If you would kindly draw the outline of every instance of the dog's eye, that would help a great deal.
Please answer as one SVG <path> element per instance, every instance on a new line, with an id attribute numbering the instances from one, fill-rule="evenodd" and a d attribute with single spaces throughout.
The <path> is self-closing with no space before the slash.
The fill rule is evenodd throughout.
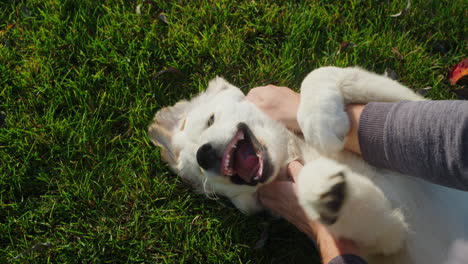
<path id="1" fill-rule="evenodd" d="M 214 122 L 214 114 L 212 114 L 208 120 L 207 123 L 207 127 L 210 127 Z"/>

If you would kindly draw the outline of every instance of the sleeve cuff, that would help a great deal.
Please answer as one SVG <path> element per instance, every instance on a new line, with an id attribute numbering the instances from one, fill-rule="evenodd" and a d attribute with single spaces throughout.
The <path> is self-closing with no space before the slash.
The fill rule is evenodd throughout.
<path id="1" fill-rule="evenodd" d="M 336 257 L 331 260 L 328 264 L 367 264 L 367 262 L 360 257 L 356 255 L 350 254 L 344 254 L 346 255 L 341 255 Z"/>

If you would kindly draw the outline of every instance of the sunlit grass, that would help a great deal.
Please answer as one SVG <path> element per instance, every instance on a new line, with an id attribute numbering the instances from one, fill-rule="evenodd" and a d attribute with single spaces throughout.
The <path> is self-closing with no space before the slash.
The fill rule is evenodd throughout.
<path id="1" fill-rule="evenodd" d="M 407 15 L 396 18 L 389 17 L 406 7 L 406 1 L 226 1 L 146 1 L 108 1 L 72 0 L 24 1 L 10 0 L 0 2 L 0 114 L 7 119 L 0 127 L 0 262 L 37 263 L 319 263 L 310 240 L 286 223 L 264 216 L 243 216 L 225 200 L 210 200 L 193 192 L 176 178 L 160 160 L 159 153 L 147 138 L 146 128 L 154 113 L 161 107 L 192 96 L 205 88 L 209 79 L 220 74 L 244 90 L 270 83 L 298 88 L 303 77 L 312 69 L 326 65 L 350 66 L 357 65 L 381 73 L 388 69 L 396 71 L 404 84 L 416 89 L 432 86 L 429 96 L 435 99 L 453 98 L 446 75 L 448 69 L 466 56 L 466 4 L 463 0 L 414 2 Z M 50 242 L 51 247 L 13 258 L 37 244 Z M 262 249 L 253 249 L 266 228 L 270 238 Z M 157 17 L 162 10 L 167 18 L 168 26 Z M 179 71 L 160 72 L 172 66 Z M 135 10 L 142 3 L 140 16 Z"/>

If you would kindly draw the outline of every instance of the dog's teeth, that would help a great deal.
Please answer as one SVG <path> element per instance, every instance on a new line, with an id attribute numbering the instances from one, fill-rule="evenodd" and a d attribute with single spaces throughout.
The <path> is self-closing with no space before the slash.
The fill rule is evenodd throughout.
<path id="1" fill-rule="evenodd" d="M 232 176 L 233 174 L 233 170 L 227 168 L 225 174 L 227 176 Z"/>

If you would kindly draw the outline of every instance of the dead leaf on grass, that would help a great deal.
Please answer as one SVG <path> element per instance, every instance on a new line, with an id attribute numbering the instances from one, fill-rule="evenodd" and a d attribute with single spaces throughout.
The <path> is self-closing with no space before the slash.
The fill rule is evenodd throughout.
<path id="1" fill-rule="evenodd" d="M 399 48 L 393 47 L 391 49 L 392 53 L 394 53 L 397 57 L 398 59 L 403 60 L 404 60 L 404 57 L 398 49 Z"/>
<path id="2" fill-rule="evenodd" d="M 357 45 L 351 42 L 345 41 L 343 41 L 340 45 L 340 51 L 343 52 L 344 52 L 350 48 L 356 47 Z"/>
<path id="3" fill-rule="evenodd" d="M 140 4 L 139 5 L 138 4 L 136 8 L 136 12 L 141 18 L 141 6 L 143 5 Z"/>
<path id="4" fill-rule="evenodd" d="M 6 26 L 5 30 L 8 30 L 12 28 L 18 24 L 16 23 L 12 23 L 14 24 L 11 24 L 7 26 Z"/>
<path id="5" fill-rule="evenodd" d="M 51 243 L 50 242 L 46 242 L 44 243 L 37 243 L 29 249 L 21 253 L 12 259 L 13 260 L 17 259 L 24 255 L 34 251 L 40 252 L 38 251 L 43 251 L 45 250 L 53 247 Z"/>
<path id="6" fill-rule="evenodd" d="M 407 13 L 409 10 L 411 6 L 411 1 L 409 0 L 407 1 L 407 5 L 405 9 L 404 9 L 400 12 L 396 14 L 390 15 L 390 17 L 398 17 L 403 15 Z"/>
<path id="7" fill-rule="evenodd" d="M 153 80 L 159 77 L 164 74 L 169 73 L 180 76 L 184 76 L 184 75 L 181 71 L 174 67 L 169 67 L 169 68 L 162 70 L 158 72 L 151 77 Z"/>
<path id="8" fill-rule="evenodd" d="M 17 25 L 17 23 L 13 23 L 8 25 L 5 27 L 5 29 L 0 30 L 0 36 L 1 36 L 6 32 Z"/>
<path id="9" fill-rule="evenodd" d="M 160 21 L 162 21 L 164 25 L 169 25 L 166 15 L 163 13 L 161 8 L 159 8 L 159 7 L 155 1 L 151 0 L 146 0 L 141 4 L 137 5 L 136 9 L 136 13 L 141 17 L 142 16 L 141 9 L 143 5 L 143 4 L 147 4 L 151 5 L 156 9 L 157 17 Z"/>
<path id="10" fill-rule="evenodd" d="M 153 7 L 157 9 L 156 10 L 158 14 L 162 11 L 158 6 L 156 2 L 152 0 L 144 0 L 142 4 L 138 4 L 136 7 L 136 12 L 140 17 L 141 15 L 141 9 L 144 3 L 145 4 L 149 4 L 153 6 Z"/>
<path id="11" fill-rule="evenodd" d="M 165 25 L 169 25 L 169 24 L 166 17 L 164 13 L 161 12 L 160 14 L 159 12 L 158 19 L 164 23 Z"/>

